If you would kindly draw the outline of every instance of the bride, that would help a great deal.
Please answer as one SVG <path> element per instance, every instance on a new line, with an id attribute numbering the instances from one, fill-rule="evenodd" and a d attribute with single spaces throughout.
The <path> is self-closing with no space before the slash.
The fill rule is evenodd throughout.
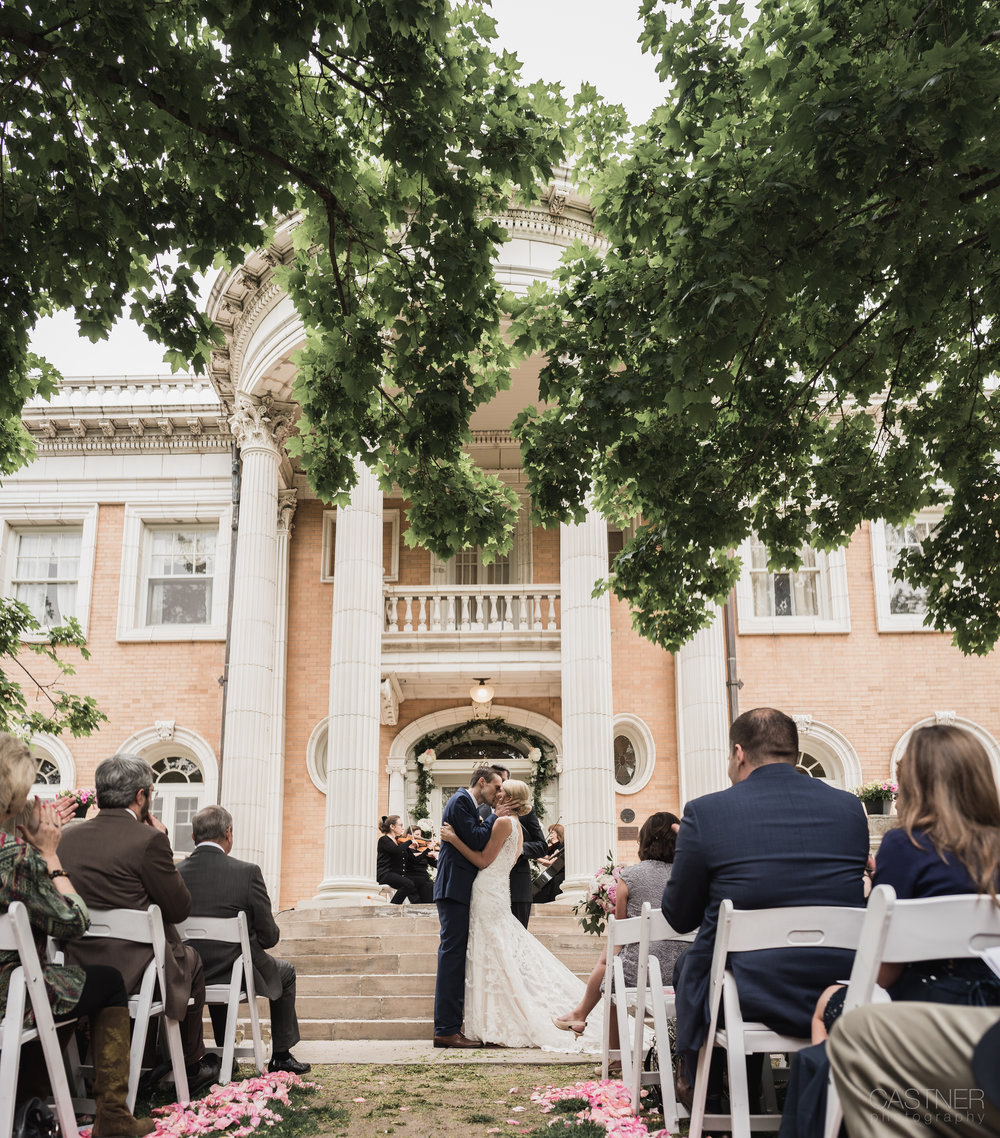
<path id="1" fill-rule="evenodd" d="M 569 1044 L 568 1036 L 551 1022 L 563 1007 L 577 1005 L 586 985 L 531 935 L 510 912 L 509 874 L 521 850 L 522 836 L 518 818 L 531 810 L 530 789 L 523 781 L 506 780 L 493 807 L 514 811 L 496 818 L 488 843 L 481 853 L 471 849 L 444 823 L 440 837 L 479 869 L 472 888 L 465 986 L 465 1034 L 471 1038 L 510 1047 L 534 1047 L 557 1051 L 601 1051 L 601 1017 L 592 1017 L 587 1031 Z"/>

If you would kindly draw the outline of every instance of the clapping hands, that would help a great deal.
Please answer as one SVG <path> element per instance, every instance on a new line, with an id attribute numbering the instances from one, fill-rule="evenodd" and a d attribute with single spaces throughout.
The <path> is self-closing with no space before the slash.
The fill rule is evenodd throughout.
<path id="1" fill-rule="evenodd" d="M 27 843 L 36 849 L 43 858 L 54 854 L 60 841 L 63 818 L 61 811 L 55 804 L 41 801 L 36 795 L 29 815 L 25 823 L 18 825 L 18 830 Z"/>

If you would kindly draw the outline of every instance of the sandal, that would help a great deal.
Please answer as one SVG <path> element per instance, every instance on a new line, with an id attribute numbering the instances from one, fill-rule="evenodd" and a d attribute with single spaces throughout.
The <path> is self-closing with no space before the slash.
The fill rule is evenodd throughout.
<path id="1" fill-rule="evenodd" d="M 577 1035 L 582 1035 L 586 1028 L 586 1020 L 574 1020 L 570 1017 L 566 1016 L 560 1017 L 552 1016 L 552 1022 L 559 1030 L 572 1031 Z"/>

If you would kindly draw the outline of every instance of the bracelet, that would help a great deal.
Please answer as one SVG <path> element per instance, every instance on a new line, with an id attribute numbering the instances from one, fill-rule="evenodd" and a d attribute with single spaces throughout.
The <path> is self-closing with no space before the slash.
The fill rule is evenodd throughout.
<path id="1" fill-rule="evenodd" d="M 63 868 L 57 868 L 48 872 L 49 878 L 53 880 L 58 877 L 69 877 L 68 873 Z"/>

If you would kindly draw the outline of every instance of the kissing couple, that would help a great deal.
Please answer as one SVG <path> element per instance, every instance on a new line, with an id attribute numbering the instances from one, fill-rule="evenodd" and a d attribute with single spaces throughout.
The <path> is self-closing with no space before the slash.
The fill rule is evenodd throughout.
<path id="1" fill-rule="evenodd" d="M 600 1051 L 600 1017 L 592 1018 L 592 1026 L 568 1048 L 566 1035 L 551 1022 L 562 1007 L 575 1006 L 584 991 L 584 983 L 558 960 L 511 914 L 509 874 L 521 851 L 523 838 L 519 818 L 531 810 L 531 790 L 524 782 L 502 778 L 488 765 L 473 770 L 469 787 L 455 792 L 443 811 L 440 852 L 434 894 L 441 926 L 436 983 L 433 1042 L 435 1047 L 479 1047 L 485 1043 L 508 1047 Z M 478 811 L 484 802 L 493 809 L 484 820 Z"/>

